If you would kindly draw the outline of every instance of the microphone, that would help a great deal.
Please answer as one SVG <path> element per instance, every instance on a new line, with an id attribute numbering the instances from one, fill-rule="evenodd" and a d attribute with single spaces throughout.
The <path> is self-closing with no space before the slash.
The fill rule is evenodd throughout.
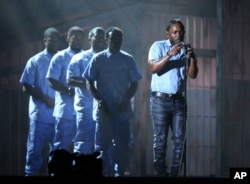
<path id="1" fill-rule="evenodd" d="M 180 44 L 182 47 L 183 53 L 185 53 L 189 58 L 188 49 L 189 51 L 191 47 L 189 43 L 181 42 L 177 43 Z"/>
<path id="2" fill-rule="evenodd" d="M 179 44 L 182 46 L 183 53 L 184 53 L 186 58 L 189 59 L 190 58 L 190 54 L 187 52 L 189 51 L 191 47 L 189 43 L 180 42 Z"/>
<path id="3" fill-rule="evenodd" d="M 189 43 L 180 42 L 181 46 L 186 50 L 187 50 L 187 48 L 191 47 Z"/>

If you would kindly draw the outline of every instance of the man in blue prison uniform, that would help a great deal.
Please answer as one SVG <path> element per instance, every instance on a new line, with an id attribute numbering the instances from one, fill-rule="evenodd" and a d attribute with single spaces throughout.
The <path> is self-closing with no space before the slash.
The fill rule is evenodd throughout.
<path id="1" fill-rule="evenodd" d="M 105 37 L 105 32 L 103 28 L 99 27 L 94 27 L 96 28 L 91 29 L 89 33 L 88 39 L 91 46 L 89 50 L 80 53 L 73 56 L 67 70 L 67 78 L 68 84 L 75 87 L 75 91 L 74 106 L 76 113 L 76 117 L 77 127 L 75 141 L 74 152 L 77 153 L 90 154 L 94 153 L 94 148 L 95 128 L 96 124 L 92 117 L 93 105 L 93 97 L 86 88 L 86 84 L 85 80 L 82 76 L 82 74 L 92 57 L 96 53 L 103 50 L 106 46 Z"/>
<path id="2" fill-rule="evenodd" d="M 106 31 L 106 37 L 108 45 L 108 49 L 105 50 L 94 55 L 92 59 L 84 72 L 83 76 L 87 79 L 86 84 L 87 88 L 92 94 L 95 99 L 94 104 L 94 118 L 97 124 L 96 129 L 96 150 L 101 152 L 101 158 L 103 162 L 103 176 L 114 176 L 114 164 L 118 164 L 118 173 L 121 177 L 125 175 L 126 165 L 128 161 L 128 157 L 130 137 L 130 129 L 129 120 L 133 115 L 130 102 L 130 98 L 134 96 L 137 88 L 137 82 L 142 76 L 132 56 L 124 51 L 120 50 L 122 42 L 122 29 L 113 26 Z"/>
<path id="3" fill-rule="evenodd" d="M 75 113 L 73 105 L 74 93 L 74 88 L 70 87 L 67 83 L 66 78 L 67 69 L 71 59 L 75 54 L 82 52 L 83 43 L 84 37 L 84 30 L 78 26 L 74 26 L 69 29 L 67 34 L 68 48 L 65 49 L 55 54 L 51 61 L 46 77 L 48 78 L 50 85 L 55 91 L 55 106 L 53 114 L 56 119 L 56 123 L 54 145 L 54 149 L 63 149 L 72 152 L 72 147 L 75 136 L 76 126 L 76 122 Z"/>
<path id="4" fill-rule="evenodd" d="M 30 95 L 29 102 L 29 117 L 30 121 L 29 126 L 29 131 L 27 143 L 27 147 L 25 167 L 25 176 L 35 176 L 40 175 L 41 168 L 43 164 L 44 160 L 43 155 L 43 151 L 49 143 L 49 149 L 51 152 L 53 148 L 54 128 L 54 123 L 55 123 L 53 115 L 54 99 L 54 90 L 50 88 L 48 82 L 45 77 L 52 57 L 57 51 L 59 48 L 60 38 L 60 34 L 58 30 L 54 28 L 47 28 L 44 33 L 44 39 L 45 49 L 29 59 L 25 67 L 19 82 L 23 85 L 23 91 Z"/>

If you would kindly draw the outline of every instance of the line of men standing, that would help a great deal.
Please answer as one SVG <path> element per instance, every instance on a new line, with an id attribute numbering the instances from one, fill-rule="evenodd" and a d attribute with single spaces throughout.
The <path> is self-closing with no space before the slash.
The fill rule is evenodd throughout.
<path id="1" fill-rule="evenodd" d="M 84 38 L 84 30 L 77 26 L 73 26 L 68 30 L 67 37 L 68 46 L 66 49 L 59 51 L 60 33 L 56 28 L 47 28 L 44 33 L 44 41 L 45 49 L 32 57 L 28 60 L 20 79 L 24 91 L 30 95 L 29 108 L 29 133 L 27 141 L 27 148 L 25 168 L 25 176 L 36 176 L 40 175 L 40 170 L 43 164 L 43 151 L 49 144 L 49 152 L 60 149 L 75 153 L 90 154 L 98 151 L 103 162 L 103 176 L 115 176 L 115 164 L 119 165 L 117 171 L 119 176 L 124 176 L 129 155 L 130 132 L 129 121 L 133 115 L 131 107 L 130 100 L 135 94 L 137 87 L 137 83 L 142 77 L 138 67 L 132 56 L 126 52 L 121 50 L 123 32 L 120 28 L 116 27 L 109 28 L 106 32 L 102 27 L 96 27 L 90 30 L 88 37 L 90 48 L 85 51 L 83 50 Z"/>

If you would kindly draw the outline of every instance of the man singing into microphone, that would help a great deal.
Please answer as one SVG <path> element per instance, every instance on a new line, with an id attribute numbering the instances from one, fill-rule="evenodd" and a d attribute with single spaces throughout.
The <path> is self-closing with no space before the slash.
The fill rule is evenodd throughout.
<path id="1" fill-rule="evenodd" d="M 178 177 L 181 168 L 182 156 L 184 147 L 186 124 L 186 101 L 184 93 L 186 92 L 186 75 L 193 79 L 197 78 L 198 69 L 195 55 L 191 46 L 183 43 L 184 40 L 185 28 L 180 19 L 174 19 L 169 21 L 166 30 L 166 40 L 157 41 L 153 43 L 149 50 L 148 57 L 148 61 L 149 69 L 152 74 L 150 104 L 150 111 L 153 124 L 154 134 L 154 142 L 153 146 L 154 156 L 154 171 L 156 176 L 163 177 Z M 166 162 L 166 154 L 167 142 L 169 127 L 173 136 L 171 136 L 173 143 L 173 152 L 172 163 L 170 169 L 170 173 L 168 173 Z"/>

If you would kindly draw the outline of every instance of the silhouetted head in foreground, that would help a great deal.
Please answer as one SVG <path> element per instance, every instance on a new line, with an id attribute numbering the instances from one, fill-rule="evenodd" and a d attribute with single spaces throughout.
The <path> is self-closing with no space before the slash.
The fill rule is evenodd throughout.
<path id="1" fill-rule="evenodd" d="M 100 158 L 97 157 L 101 154 L 98 152 L 96 152 L 92 154 L 87 155 L 78 153 L 74 153 L 72 154 L 67 151 L 62 149 L 58 149 L 51 152 L 49 156 L 48 163 L 48 172 L 49 176 L 58 177 L 76 176 L 77 177 L 101 177 L 102 175 L 102 162 Z"/>
<path id="2" fill-rule="evenodd" d="M 57 149 L 59 150 L 55 150 L 50 153 L 48 163 L 48 172 L 49 176 L 71 176 L 73 173 L 72 166 L 73 160 L 73 156 L 67 151 L 63 149 Z"/>

